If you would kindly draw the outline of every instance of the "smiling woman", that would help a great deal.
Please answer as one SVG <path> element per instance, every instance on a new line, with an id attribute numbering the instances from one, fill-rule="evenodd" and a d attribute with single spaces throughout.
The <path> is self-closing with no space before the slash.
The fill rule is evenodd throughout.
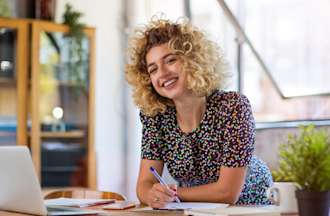
<path id="1" fill-rule="evenodd" d="M 171 23 L 167 20 L 153 18 L 149 25 L 141 28 L 136 29 L 136 34 L 130 38 L 131 43 L 128 52 L 130 61 L 126 69 L 126 77 L 128 82 L 135 87 L 133 95 L 134 100 L 138 107 L 145 113 L 149 115 L 154 115 L 160 112 L 164 112 L 168 105 L 173 106 L 173 101 L 169 100 L 165 97 L 161 97 L 150 84 L 151 80 L 150 71 L 158 66 L 147 61 L 147 54 L 149 51 L 154 52 L 162 47 L 172 54 L 170 57 L 163 60 L 172 60 L 175 55 L 182 63 L 182 70 L 187 72 L 187 88 L 191 90 L 198 95 L 206 95 L 211 93 L 215 89 L 223 87 L 229 74 L 227 70 L 227 64 L 219 47 L 213 41 L 207 40 L 203 33 L 197 29 L 184 19 L 182 19 L 176 23 Z M 150 50 L 155 47 L 159 48 L 155 50 Z"/>
<path id="2" fill-rule="evenodd" d="M 156 208 L 162 207 L 167 203 L 175 200 L 230 203 L 243 204 L 266 204 L 270 203 L 266 196 L 266 190 L 273 182 L 268 168 L 262 161 L 253 156 L 255 131 L 255 126 L 250 104 L 246 97 L 236 92 L 226 92 L 221 90 L 228 74 L 226 70 L 227 65 L 221 52 L 217 45 L 208 39 L 202 32 L 185 20 L 175 23 L 162 19 L 152 20 L 146 27 L 136 30 L 136 34 L 132 37 L 129 51 L 130 59 L 126 69 L 126 76 L 128 81 L 133 87 L 133 98 L 141 110 L 140 117 L 143 125 L 141 162 L 137 186 L 137 194 L 141 202 Z M 175 185 L 163 186 L 149 171 L 152 166 L 158 173 L 162 173 L 165 163 L 168 168 L 169 172 L 179 184 L 179 188 Z"/>
<path id="3" fill-rule="evenodd" d="M 147 65 L 147 69 L 150 75 L 151 82 L 157 93 L 163 97 L 171 99 L 178 99 L 183 96 L 185 92 L 188 92 L 185 85 L 187 76 L 185 70 L 182 70 L 182 60 L 179 55 L 173 54 L 166 44 L 161 44 L 163 45 L 156 46 L 150 49 L 146 56 Z"/>

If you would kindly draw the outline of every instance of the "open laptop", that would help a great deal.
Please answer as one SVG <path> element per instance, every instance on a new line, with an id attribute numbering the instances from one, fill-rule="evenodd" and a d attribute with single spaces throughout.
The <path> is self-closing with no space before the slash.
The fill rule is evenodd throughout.
<path id="1" fill-rule="evenodd" d="M 28 147 L 20 146 L 6 146 L 4 147 L 0 147 L 0 209 L 3 210 L 40 215 L 86 215 L 99 213 L 99 211 L 87 210 L 77 208 L 63 207 L 47 207 L 45 206 L 41 189 L 32 161 Z"/>

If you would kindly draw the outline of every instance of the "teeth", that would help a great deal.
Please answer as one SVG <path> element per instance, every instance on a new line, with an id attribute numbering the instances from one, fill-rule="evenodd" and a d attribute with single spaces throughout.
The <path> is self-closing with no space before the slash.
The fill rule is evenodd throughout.
<path id="1" fill-rule="evenodd" d="M 174 78 L 176 79 L 167 80 L 169 81 L 164 82 L 163 86 L 166 87 L 170 85 L 176 81 L 178 79 Z"/>

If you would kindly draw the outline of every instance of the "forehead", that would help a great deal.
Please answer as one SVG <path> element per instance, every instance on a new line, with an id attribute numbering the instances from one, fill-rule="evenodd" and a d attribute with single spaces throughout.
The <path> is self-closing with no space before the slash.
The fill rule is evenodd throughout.
<path id="1" fill-rule="evenodd" d="M 147 64 L 149 64 L 155 62 L 159 60 L 166 55 L 172 52 L 169 48 L 167 43 L 152 47 L 147 53 L 146 56 L 146 60 Z"/>

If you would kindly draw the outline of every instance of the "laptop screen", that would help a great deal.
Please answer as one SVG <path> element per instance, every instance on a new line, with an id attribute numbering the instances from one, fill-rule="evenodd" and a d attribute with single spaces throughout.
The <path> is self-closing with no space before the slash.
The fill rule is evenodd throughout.
<path id="1" fill-rule="evenodd" d="M 28 147 L 22 146 L 5 146 L 0 148 L 0 209 L 19 212 L 34 214 L 39 215 L 47 215 L 47 211 L 45 206 L 43 202 L 42 192 L 40 186 L 32 161 Z"/>

